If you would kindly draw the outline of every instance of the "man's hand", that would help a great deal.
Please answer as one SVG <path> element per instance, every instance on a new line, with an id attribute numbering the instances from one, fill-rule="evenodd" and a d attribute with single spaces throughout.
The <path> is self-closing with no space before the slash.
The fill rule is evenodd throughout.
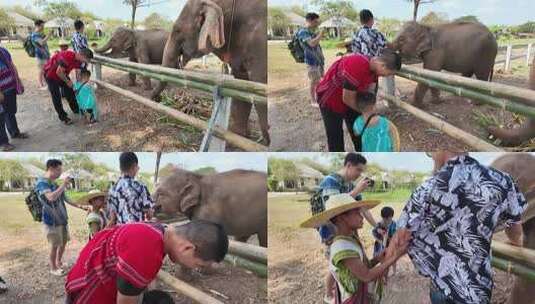
<path id="1" fill-rule="evenodd" d="M 355 191 L 359 192 L 357 193 L 362 193 L 365 189 L 369 187 L 369 180 L 366 178 L 362 178 L 357 184 L 355 188 Z"/>
<path id="2" fill-rule="evenodd" d="M 63 178 L 63 185 L 67 186 L 68 185 L 71 183 L 72 179 L 67 175 L 66 174 Z"/>
<path id="3" fill-rule="evenodd" d="M 396 258 L 396 259 L 403 255 L 407 252 L 408 246 L 412 237 L 411 232 L 407 229 L 402 229 L 396 232 L 390 241 L 388 248 L 386 249 L 386 253 L 387 257 L 391 256 Z"/>
<path id="4" fill-rule="evenodd" d="M 66 83 L 66 84 L 69 88 L 73 88 L 73 82 L 70 80 L 69 79 Z"/>
<path id="5" fill-rule="evenodd" d="M 0 93 L 0 104 L 2 104 L 4 102 L 5 98 L 4 94 L 1 92 Z"/>
<path id="6" fill-rule="evenodd" d="M 508 227 L 506 227 L 505 231 L 508 238 L 508 243 L 514 246 L 522 247 L 523 243 L 522 238 L 523 238 L 522 225 L 519 223 L 516 223 L 512 224 Z"/>

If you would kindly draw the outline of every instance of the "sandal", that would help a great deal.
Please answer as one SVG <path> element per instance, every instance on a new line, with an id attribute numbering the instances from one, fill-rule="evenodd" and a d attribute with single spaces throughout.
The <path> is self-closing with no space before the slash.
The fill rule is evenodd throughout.
<path id="1" fill-rule="evenodd" d="M 63 276 L 65 275 L 65 271 L 63 269 L 59 268 L 55 270 L 50 270 L 50 273 L 55 276 Z"/>
<path id="2" fill-rule="evenodd" d="M 7 284 L 0 276 L 0 294 L 1 294 L 7 291 L 8 289 Z"/>
<path id="3" fill-rule="evenodd" d="M 2 145 L 0 150 L 3 152 L 7 152 L 12 151 L 15 149 L 15 146 L 8 143 L 3 145 Z"/>
<path id="4" fill-rule="evenodd" d="M 66 125 L 72 125 L 73 123 L 73 121 L 69 118 L 65 118 L 67 119 L 63 120 L 63 123 Z"/>

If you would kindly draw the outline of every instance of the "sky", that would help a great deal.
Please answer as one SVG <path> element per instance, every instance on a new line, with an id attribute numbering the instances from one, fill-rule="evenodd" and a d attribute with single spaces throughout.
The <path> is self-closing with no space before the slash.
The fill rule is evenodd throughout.
<path id="1" fill-rule="evenodd" d="M 105 19 L 106 18 L 116 18 L 126 20 L 131 20 L 131 10 L 129 6 L 122 4 L 124 2 L 120 0 L 70 0 L 76 3 L 79 8 L 83 11 L 89 11 L 93 13 L 98 17 Z M 155 12 L 172 20 L 176 19 L 183 6 L 186 2 L 186 0 L 149 0 L 153 5 L 146 7 L 139 8 L 136 13 L 136 20 L 142 20 L 147 16 L 154 12 Z M 41 11 L 33 5 L 34 0 L 0 0 L 0 6 L 7 6 L 20 5 L 24 7 L 28 5 L 33 7 L 37 12 Z M 158 3 L 163 1 L 163 3 Z"/>
<path id="2" fill-rule="evenodd" d="M 169 163 L 178 165 L 189 170 L 194 170 L 203 167 L 209 166 L 213 167 L 219 172 L 235 169 L 246 169 L 267 172 L 266 155 L 263 153 L 245 153 L 233 152 L 219 153 L 215 152 L 211 153 L 193 153 L 185 152 L 183 153 L 163 153 L 160 164 L 160 169 Z M 97 163 L 103 163 L 113 170 L 119 171 L 119 153 L 111 152 L 96 152 L 94 153 L 88 153 L 93 160 Z M 22 160 L 32 158 L 36 158 L 45 161 L 49 158 L 56 157 L 62 153 L 32 152 L 15 153 L 11 152 L 9 153 L 0 153 L 0 159 L 10 158 Z M 144 152 L 146 153 L 136 153 L 142 172 L 153 173 L 155 168 L 156 157 L 156 153 Z"/>
<path id="3" fill-rule="evenodd" d="M 446 13 L 449 19 L 454 19 L 461 16 L 468 15 L 476 15 L 483 23 L 488 25 L 493 24 L 516 25 L 524 23 L 530 20 L 535 21 L 535 1 L 531 0 L 439 0 L 434 3 L 421 5 L 417 16 L 424 16 L 431 10 L 437 12 Z M 371 10 L 377 18 L 387 17 L 405 20 L 412 19 L 412 3 L 406 0 L 364 0 L 362 1 L 354 1 L 354 6 L 358 9 L 366 8 Z M 306 5 L 305 10 L 311 10 L 315 9 L 309 4 L 311 0 L 268 0 L 268 6 L 277 5 Z"/>
<path id="4" fill-rule="evenodd" d="M 363 153 L 367 160 L 371 163 L 375 163 L 388 170 L 407 170 L 413 172 L 429 173 L 433 168 L 433 161 L 422 152 L 404 152 L 402 153 Z M 310 158 L 325 165 L 329 165 L 329 161 L 324 153 L 291 152 L 289 153 L 272 153 L 269 155 L 278 158 L 293 159 Z M 498 157 L 504 154 L 497 152 L 475 152 L 470 154 L 470 155 L 485 165 L 489 165 Z"/>

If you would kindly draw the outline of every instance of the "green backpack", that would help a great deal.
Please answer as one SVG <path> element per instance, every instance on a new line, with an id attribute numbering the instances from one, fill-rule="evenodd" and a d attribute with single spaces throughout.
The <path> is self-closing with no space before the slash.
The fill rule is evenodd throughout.
<path id="1" fill-rule="evenodd" d="M 32 41 L 32 35 L 28 35 L 24 41 L 24 43 L 23 45 L 26 52 L 30 57 L 34 58 L 36 55 L 35 47 Z"/>
<path id="2" fill-rule="evenodd" d="M 41 222 L 42 220 L 42 214 L 43 206 L 41 200 L 39 199 L 39 195 L 35 189 L 32 189 L 29 194 L 25 199 L 26 204 L 32 216 L 33 220 L 37 222 Z"/>
<path id="3" fill-rule="evenodd" d="M 297 33 L 295 33 L 292 38 L 292 40 L 288 43 L 288 47 L 292 56 L 297 63 L 304 63 L 305 61 L 305 57 L 304 50 L 297 36 Z"/>

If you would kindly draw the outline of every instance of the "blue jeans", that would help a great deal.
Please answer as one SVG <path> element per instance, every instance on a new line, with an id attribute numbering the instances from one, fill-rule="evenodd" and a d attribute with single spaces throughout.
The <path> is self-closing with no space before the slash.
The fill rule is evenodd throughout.
<path id="1" fill-rule="evenodd" d="M 439 289 L 434 287 L 435 286 L 431 286 L 430 291 L 430 295 L 431 303 L 434 304 L 455 304 L 452 300 L 448 299 L 446 295 Z"/>
<path id="2" fill-rule="evenodd" d="M 4 96 L 4 101 L 2 104 L 3 111 L 0 111 L 0 129 L 0 145 L 9 143 L 8 133 L 12 138 L 20 133 L 15 115 L 16 115 L 17 109 L 16 99 L 17 95 L 15 90 L 7 90 L 9 91 L 3 92 Z"/>

